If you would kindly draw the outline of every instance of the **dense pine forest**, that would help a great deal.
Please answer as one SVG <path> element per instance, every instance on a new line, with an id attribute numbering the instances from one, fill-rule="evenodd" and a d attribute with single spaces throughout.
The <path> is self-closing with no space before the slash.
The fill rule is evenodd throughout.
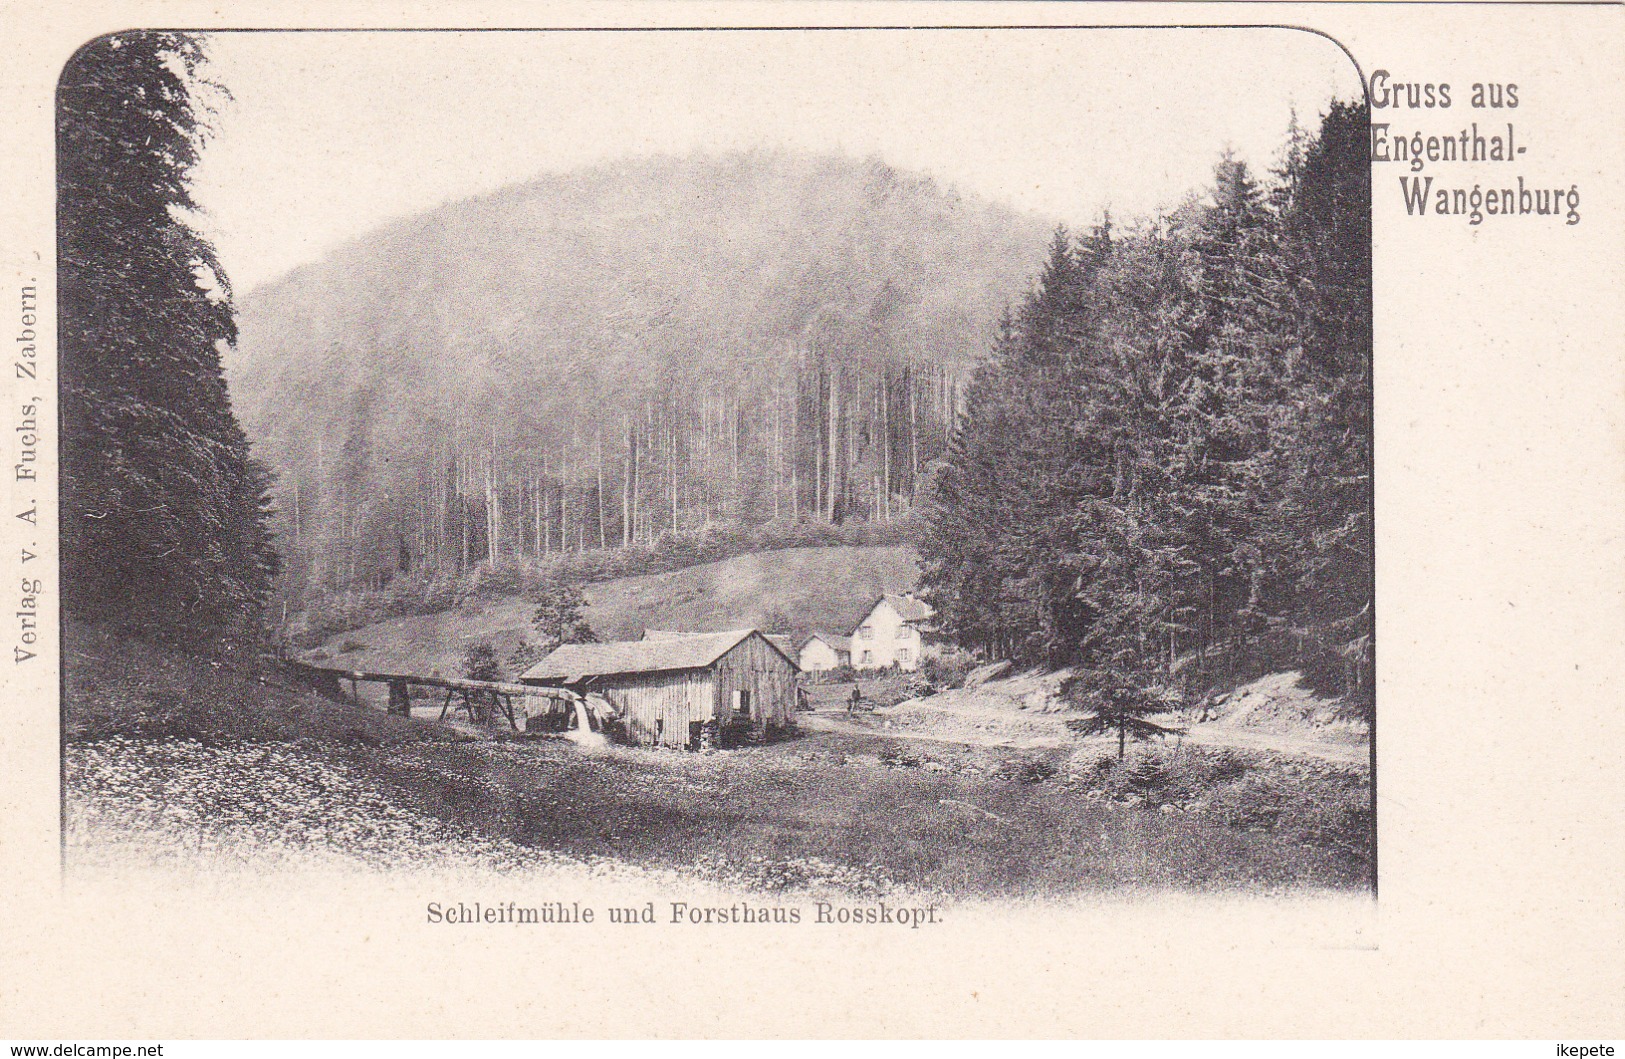
<path id="1" fill-rule="evenodd" d="M 753 152 L 646 160 L 547 178 L 398 223 L 245 298 L 231 386 L 258 453 L 278 470 L 278 532 L 293 610 L 406 582 L 427 586 L 466 571 L 512 568 L 603 550 L 648 551 L 716 532 L 796 544 L 816 525 L 832 540 L 869 541 L 862 528 L 900 524 L 916 506 L 928 470 L 944 451 L 963 389 L 1004 306 L 1020 295 L 1043 260 L 1044 224 L 869 160 Z"/>
<path id="2" fill-rule="evenodd" d="M 1160 218 L 1120 228 L 1104 222 L 1079 238 L 1057 233 L 1035 290 L 1004 318 L 991 352 L 973 374 L 947 458 L 930 494 L 921 548 L 926 584 L 945 634 L 988 655 L 1053 664 L 1078 663 L 1126 688 L 1168 688 L 1294 666 L 1357 702 L 1369 696 L 1373 660 L 1371 345 L 1369 190 L 1365 106 L 1334 104 L 1316 131 L 1292 130 L 1277 168 L 1261 177 L 1230 156 L 1218 162 L 1211 191 Z"/>

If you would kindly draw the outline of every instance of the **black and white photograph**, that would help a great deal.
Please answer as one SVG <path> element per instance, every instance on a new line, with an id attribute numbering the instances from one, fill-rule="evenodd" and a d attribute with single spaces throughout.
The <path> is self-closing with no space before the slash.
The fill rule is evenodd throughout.
<path id="1" fill-rule="evenodd" d="M 163 869 L 212 873 L 460 871 L 608 881 L 726 895 L 691 911 L 736 922 L 830 916 L 1179 894 L 1372 895 L 1376 892 L 1371 189 L 1362 75 L 1334 41 L 1297 29 L 359 34 L 124 30 L 89 41 L 67 63 L 56 95 L 60 324 L 63 845 L 68 874 Z M 490 911 L 455 901 L 427 911 L 452 923 Z"/>
<path id="2" fill-rule="evenodd" d="M 727 1052 L 837 1040 L 888 1054 L 956 1040 L 1090 1041 L 1101 1054 L 1351 1054 L 1368 1038 L 1431 1054 L 1450 1041 L 1519 1040 L 1518 1054 L 1608 1057 L 1625 1028 L 1625 892 L 1621 886 L 1625 527 L 1625 157 L 1619 4 L 707 2 L 128 1 L 0 12 L 0 335 L 7 353 L 0 600 L 10 661 L 0 669 L 0 1053 L 96 1059 L 316 1054 L 431 1056 L 690 1040 Z"/>

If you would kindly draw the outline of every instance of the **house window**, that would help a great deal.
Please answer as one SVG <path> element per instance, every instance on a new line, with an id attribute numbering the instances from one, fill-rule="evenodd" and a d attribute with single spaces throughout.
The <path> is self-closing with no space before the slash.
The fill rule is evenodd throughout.
<path id="1" fill-rule="evenodd" d="M 906 648 L 900 648 L 897 652 L 897 658 L 900 663 L 908 663 L 910 660 L 910 651 Z"/>
<path id="2" fill-rule="evenodd" d="M 859 629 L 860 638 L 867 640 L 873 639 L 874 635 L 874 631 L 872 625 L 864 625 Z"/>
<path id="3" fill-rule="evenodd" d="M 734 693 L 735 701 L 734 705 L 736 715 L 742 718 L 749 718 L 751 706 L 749 689 L 736 689 Z"/>
<path id="4" fill-rule="evenodd" d="M 867 665 L 873 662 L 873 651 L 864 650 L 861 655 L 861 663 Z"/>
<path id="5" fill-rule="evenodd" d="M 900 628 L 897 633 L 897 638 L 900 640 L 905 640 L 910 638 L 913 631 L 911 627 L 905 625 Z"/>

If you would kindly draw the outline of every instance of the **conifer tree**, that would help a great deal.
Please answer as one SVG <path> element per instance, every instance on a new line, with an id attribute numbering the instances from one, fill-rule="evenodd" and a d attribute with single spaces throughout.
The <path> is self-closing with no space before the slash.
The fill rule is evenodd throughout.
<path id="1" fill-rule="evenodd" d="M 58 213 L 62 421 L 61 530 L 65 613 L 81 620 L 112 622 L 150 635 L 194 643 L 250 636 L 278 565 L 267 528 L 269 474 L 249 457 L 247 441 L 232 413 L 221 370 L 221 349 L 236 340 L 230 286 L 212 247 L 191 226 L 190 175 L 207 130 L 198 101 L 203 50 L 196 38 L 176 33 L 134 32 L 99 38 L 82 48 L 66 66 L 58 91 Z"/>
<path id="2" fill-rule="evenodd" d="M 1290 199 L 1283 208 L 1284 237 L 1294 273 L 1293 301 L 1299 307 L 1301 354 L 1293 368 L 1299 398 L 1279 451 L 1282 459 L 1280 520 L 1294 528 L 1290 617 L 1294 636 L 1356 696 L 1370 700 L 1373 652 L 1371 359 L 1372 355 L 1370 169 L 1365 154 L 1370 117 L 1365 103 L 1333 103 L 1316 134 L 1293 161 Z"/>
<path id="3" fill-rule="evenodd" d="M 1118 739 L 1118 756 L 1120 760 L 1125 756 L 1126 744 L 1130 737 L 1137 741 L 1176 734 L 1182 730 L 1154 722 L 1151 717 L 1166 713 L 1178 706 L 1179 696 L 1168 689 L 1160 687 L 1149 688 L 1110 669 L 1088 670 L 1070 679 L 1062 692 L 1083 711 L 1084 716 L 1067 722 L 1068 728 L 1081 737 L 1114 732 Z"/>
<path id="4" fill-rule="evenodd" d="M 1007 651 L 1001 603 L 1003 592 L 996 569 L 997 551 L 1012 512 L 1012 497 L 1007 496 L 1004 383 L 1000 375 L 1016 341 L 1013 318 L 1006 312 L 989 358 L 976 370 L 967 388 L 965 406 L 942 462 L 932 480 L 921 552 L 923 593 L 937 606 L 939 623 L 949 637 L 998 657 Z"/>

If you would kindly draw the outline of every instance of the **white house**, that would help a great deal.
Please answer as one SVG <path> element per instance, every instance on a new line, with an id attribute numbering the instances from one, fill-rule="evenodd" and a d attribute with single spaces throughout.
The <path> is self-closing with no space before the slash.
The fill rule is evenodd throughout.
<path id="1" fill-rule="evenodd" d="M 798 655 L 798 663 L 804 672 L 825 672 L 850 663 L 850 658 L 846 638 L 827 635 L 815 632 L 801 645 Z"/>
<path id="2" fill-rule="evenodd" d="M 894 664 L 904 671 L 916 670 L 920 662 L 923 645 L 921 629 L 935 612 L 929 605 L 909 594 L 902 595 L 889 593 L 880 597 L 858 623 L 851 636 L 851 665 L 860 670 L 885 668 Z"/>

